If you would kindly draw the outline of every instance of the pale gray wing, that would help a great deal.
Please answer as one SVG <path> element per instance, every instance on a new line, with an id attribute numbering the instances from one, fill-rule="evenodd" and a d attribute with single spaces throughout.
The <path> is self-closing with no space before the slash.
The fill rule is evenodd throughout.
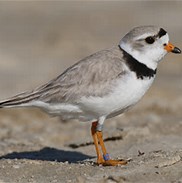
<path id="1" fill-rule="evenodd" d="M 104 95 L 108 94 L 111 90 L 111 86 L 117 78 L 121 77 L 125 72 L 123 65 L 124 63 L 122 57 L 122 52 L 117 48 L 119 47 L 115 47 L 109 50 L 104 50 L 96 53 L 80 61 L 74 65 L 69 68 L 59 76 L 55 79 L 37 89 L 34 93 L 39 93 L 39 100 L 46 102 L 54 103 L 65 102 L 75 102 L 83 96 L 98 96 L 102 97 Z"/>

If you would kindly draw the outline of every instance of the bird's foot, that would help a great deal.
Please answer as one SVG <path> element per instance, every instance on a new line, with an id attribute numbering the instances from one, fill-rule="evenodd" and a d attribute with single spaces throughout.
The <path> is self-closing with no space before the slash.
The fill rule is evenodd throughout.
<path id="1" fill-rule="evenodd" d="M 100 157 L 97 159 L 97 163 L 98 165 L 109 166 L 125 165 L 127 164 L 127 161 L 125 160 L 114 160 L 110 159 L 109 154 L 107 154 L 103 156 L 103 157 L 104 158 Z"/>
<path id="2" fill-rule="evenodd" d="M 111 160 L 103 161 L 105 162 L 101 164 L 104 166 L 113 166 L 122 165 L 126 165 L 127 163 L 127 161 L 125 160 L 115 160 L 109 159 Z"/>

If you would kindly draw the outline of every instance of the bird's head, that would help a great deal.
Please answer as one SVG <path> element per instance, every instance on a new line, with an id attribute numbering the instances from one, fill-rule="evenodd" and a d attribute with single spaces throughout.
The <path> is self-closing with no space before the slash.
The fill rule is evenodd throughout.
<path id="1" fill-rule="evenodd" d="M 169 41 L 169 36 L 167 32 L 162 28 L 157 27 L 153 26 L 140 26 L 142 27 L 137 27 L 133 29 L 125 35 L 119 43 L 120 47 L 140 62 L 143 63 L 149 67 L 149 68 L 156 69 L 158 63 L 168 52 L 177 53 L 181 53 L 180 49 L 172 45 Z"/>

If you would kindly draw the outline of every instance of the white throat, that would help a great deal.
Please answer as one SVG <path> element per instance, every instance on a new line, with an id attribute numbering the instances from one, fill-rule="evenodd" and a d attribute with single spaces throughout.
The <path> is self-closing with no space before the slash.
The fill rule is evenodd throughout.
<path id="1" fill-rule="evenodd" d="M 139 62 L 144 64 L 149 68 L 155 70 L 157 67 L 158 63 L 156 60 L 150 59 L 152 58 L 145 54 L 142 54 L 138 51 L 131 48 L 131 46 L 129 46 L 129 45 L 122 42 L 121 41 L 120 46 L 121 48 L 128 53 Z M 151 55 L 153 54 L 151 50 Z"/>

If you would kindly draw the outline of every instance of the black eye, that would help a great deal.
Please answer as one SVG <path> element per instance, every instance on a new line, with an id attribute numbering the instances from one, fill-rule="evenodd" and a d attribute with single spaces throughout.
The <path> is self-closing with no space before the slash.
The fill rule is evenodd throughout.
<path id="1" fill-rule="evenodd" d="M 152 44 L 156 41 L 155 40 L 154 38 L 150 36 L 151 37 L 147 37 L 145 40 L 148 44 Z"/>

